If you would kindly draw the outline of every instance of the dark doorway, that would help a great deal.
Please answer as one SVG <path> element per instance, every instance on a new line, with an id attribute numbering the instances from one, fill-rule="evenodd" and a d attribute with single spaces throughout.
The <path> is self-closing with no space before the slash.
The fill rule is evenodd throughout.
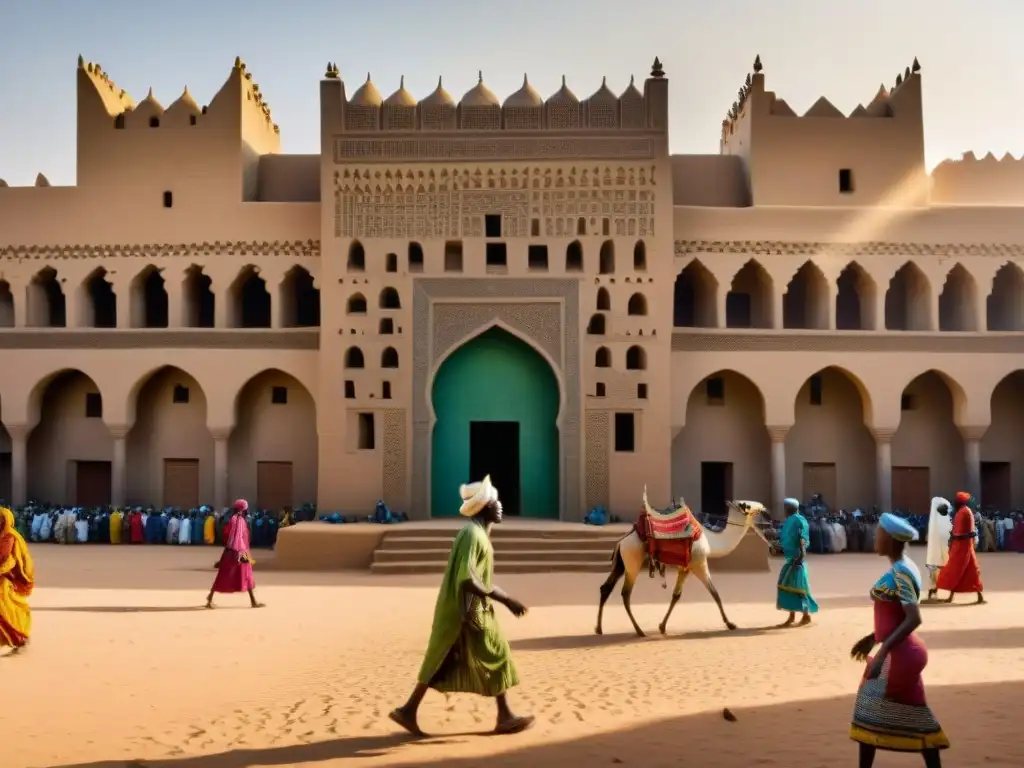
<path id="1" fill-rule="evenodd" d="M 982 462 L 980 467 L 981 477 L 981 502 L 982 508 L 1005 512 L 1009 512 L 1012 507 L 1011 494 L 1012 496 L 1011 467 L 1010 462 Z"/>
<path id="2" fill-rule="evenodd" d="M 12 456 L 10 452 L 0 453 L 0 502 L 7 504 L 12 504 Z"/>
<path id="3" fill-rule="evenodd" d="M 470 458 L 469 477 L 471 482 L 476 482 L 489 474 L 494 485 L 498 490 L 505 515 L 520 515 L 520 470 L 519 441 L 520 423 L 515 421 L 471 421 L 470 426 Z"/>
<path id="4" fill-rule="evenodd" d="M 705 518 L 712 518 L 725 519 L 728 514 L 727 501 L 732 498 L 733 488 L 733 464 L 728 462 L 701 462 L 701 511 Z"/>
<path id="5" fill-rule="evenodd" d="M 76 461 L 76 506 L 89 508 L 105 506 L 111 504 L 112 488 L 112 467 L 111 462 L 99 461 Z"/>

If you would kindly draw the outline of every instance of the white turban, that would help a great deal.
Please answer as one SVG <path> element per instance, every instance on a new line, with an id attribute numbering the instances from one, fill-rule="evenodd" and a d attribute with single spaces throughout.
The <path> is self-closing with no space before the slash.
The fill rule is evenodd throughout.
<path id="1" fill-rule="evenodd" d="M 490 503 L 498 500 L 498 490 L 493 486 L 489 474 L 481 481 L 460 486 L 460 495 L 463 502 L 459 511 L 461 516 L 471 517 L 477 514 Z"/>

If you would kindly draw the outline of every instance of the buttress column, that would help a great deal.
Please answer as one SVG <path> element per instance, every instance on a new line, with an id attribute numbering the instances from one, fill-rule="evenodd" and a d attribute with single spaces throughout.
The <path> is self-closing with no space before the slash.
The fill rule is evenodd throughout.
<path id="1" fill-rule="evenodd" d="M 771 425 L 767 427 L 771 440 L 771 477 L 772 491 L 771 502 L 773 506 L 771 511 L 776 517 L 781 518 L 783 512 L 786 495 L 786 465 L 785 442 L 790 426 Z"/>
<path id="2" fill-rule="evenodd" d="M 4 424 L 11 441 L 11 503 L 16 506 L 26 505 L 27 501 L 27 441 L 31 428 L 25 425 Z"/>
<path id="3" fill-rule="evenodd" d="M 891 444 L 896 428 L 883 428 L 875 427 L 873 431 L 876 443 L 876 473 L 877 503 L 882 511 L 892 511 L 892 465 Z"/>
<path id="4" fill-rule="evenodd" d="M 967 486 L 966 490 L 976 499 L 980 500 L 981 496 L 981 441 L 987 430 L 987 426 L 959 426 L 964 441 L 965 457 L 965 474 Z"/>
<path id="5" fill-rule="evenodd" d="M 116 508 L 122 508 L 126 500 L 126 437 L 129 431 L 129 427 L 121 425 L 108 426 L 113 442 L 113 449 L 111 467 L 111 504 Z"/>
<path id="6" fill-rule="evenodd" d="M 229 505 L 228 496 L 228 473 L 229 459 L 228 442 L 232 428 L 220 428 L 211 430 L 214 441 L 214 509 L 223 509 Z"/>

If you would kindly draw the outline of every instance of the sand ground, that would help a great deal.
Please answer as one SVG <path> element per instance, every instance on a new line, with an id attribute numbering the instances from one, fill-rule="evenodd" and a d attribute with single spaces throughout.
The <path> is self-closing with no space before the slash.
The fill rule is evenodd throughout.
<path id="1" fill-rule="evenodd" d="M 815 627 L 778 631 L 762 629 L 779 621 L 774 605 L 774 574 L 720 574 L 716 582 L 739 632 L 724 633 L 716 609 L 698 582 L 690 580 L 664 639 L 656 634 L 669 594 L 645 576 L 634 597 L 636 618 L 655 635 L 641 641 L 631 635 L 617 592 L 608 605 L 604 637 L 593 635 L 599 575 L 498 576 L 502 586 L 532 608 L 524 619 L 502 615 L 524 684 L 512 694 L 515 708 L 538 715 L 535 729 L 514 737 L 477 737 L 494 723 L 490 701 L 429 694 L 422 711 L 423 727 L 442 736 L 421 743 L 404 739 L 385 715 L 404 700 L 413 682 L 429 630 L 437 577 L 258 573 L 265 610 L 248 610 L 244 596 L 224 597 L 217 612 L 200 609 L 217 553 L 209 548 L 35 546 L 39 586 L 34 596 L 35 643 L 24 656 L 1 660 L 0 764 L 5 768 L 122 768 L 205 768 L 405 766 L 542 766 L 777 766 L 784 768 L 855 765 L 855 747 L 846 735 L 861 666 L 849 660 L 850 645 L 872 628 L 866 592 L 884 564 L 868 554 L 813 557 L 811 579 L 822 608 Z M 982 556 L 989 605 L 926 608 L 922 635 L 930 647 L 929 698 L 953 743 L 945 766 L 1024 766 L 1020 727 L 1024 690 L 1024 558 L 1011 553 Z M 921 765 L 917 757 L 881 754 L 878 767 Z M 723 706 L 737 714 L 736 723 L 723 720 Z"/>

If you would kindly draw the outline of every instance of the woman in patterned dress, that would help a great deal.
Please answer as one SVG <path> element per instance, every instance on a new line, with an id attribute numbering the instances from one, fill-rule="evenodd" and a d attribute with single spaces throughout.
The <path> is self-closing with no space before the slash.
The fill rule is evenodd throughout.
<path id="1" fill-rule="evenodd" d="M 857 696 L 850 737 L 860 744 L 860 768 L 872 768 L 877 750 L 922 753 L 926 768 L 941 768 L 940 750 L 949 748 L 949 742 L 926 702 L 922 673 L 928 661 L 927 648 L 913 633 L 921 624 L 920 610 L 921 578 L 917 567 L 905 554 L 906 543 L 917 538 L 917 532 L 907 521 L 886 512 L 880 518 L 875 540 L 875 552 L 888 558 L 890 567 L 875 584 L 870 593 L 874 606 L 874 632 L 859 640 L 850 653 L 855 660 L 866 661 L 867 667 Z M 870 657 L 871 650 L 880 643 L 878 654 Z"/>

